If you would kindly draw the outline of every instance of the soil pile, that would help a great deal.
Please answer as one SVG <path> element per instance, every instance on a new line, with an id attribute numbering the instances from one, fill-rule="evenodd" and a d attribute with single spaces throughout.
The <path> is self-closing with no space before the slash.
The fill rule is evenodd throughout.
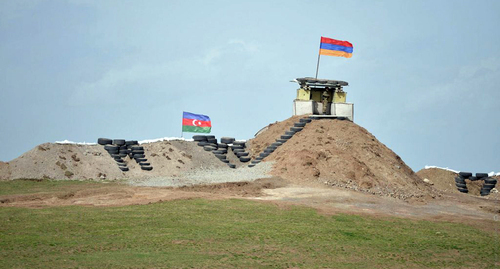
<path id="1" fill-rule="evenodd" d="M 306 125 L 303 130 L 297 133 L 289 140 L 274 151 L 265 161 L 274 161 L 273 175 L 282 177 L 296 183 L 318 182 L 328 185 L 337 186 L 380 195 L 406 199 L 437 195 L 436 191 L 423 181 L 402 161 L 400 157 L 379 141 L 365 129 L 347 120 L 326 119 L 314 120 Z M 249 142 L 253 157 L 276 140 L 296 122 L 302 117 L 296 116 L 279 123 L 271 124 L 267 129 Z"/>
<path id="2" fill-rule="evenodd" d="M 221 162 L 210 153 L 205 151 L 192 142 L 180 141 L 163 141 L 143 144 L 146 157 L 154 168 L 151 172 L 142 170 L 139 165 L 128 157 L 124 158 L 130 170 L 126 172 L 122 172 L 114 160 L 104 149 L 102 145 L 85 145 L 45 143 L 34 148 L 8 163 L 0 163 L 0 179 L 120 179 L 133 178 L 137 179 L 164 176 L 174 176 L 196 168 L 227 168 L 225 164 Z"/>
<path id="3" fill-rule="evenodd" d="M 427 169 L 423 169 L 417 172 L 417 175 L 423 179 L 429 179 L 433 187 L 443 192 L 448 193 L 460 193 L 457 188 L 455 184 L 455 178 L 459 175 L 454 172 L 442 169 L 436 168 L 431 168 Z M 469 192 L 463 195 L 471 195 L 480 196 L 480 190 L 484 183 L 482 180 L 478 181 L 471 181 L 467 179 L 466 182 L 467 188 Z M 493 191 L 486 197 L 490 199 L 499 199 L 500 197 L 499 193 Z M 500 179 L 497 175 L 496 179 L 499 180 Z M 498 190 L 498 184 L 497 187 Z"/>

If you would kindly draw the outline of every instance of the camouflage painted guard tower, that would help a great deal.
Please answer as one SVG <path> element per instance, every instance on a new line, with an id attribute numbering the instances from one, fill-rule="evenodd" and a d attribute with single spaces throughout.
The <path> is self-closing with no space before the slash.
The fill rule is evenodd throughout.
<path id="1" fill-rule="evenodd" d="M 318 79 L 306 77 L 307 78 L 298 78 L 292 81 L 298 83 L 300 87 L 297 91 L 297 96 L 294 101 L 293 110 L 293 115 L 311 115 L 312 117 L 339 118 L 346 118 L 353 121 L 353 103 L 346 103 L 346 97 L 347 93 L 342 89 L 349 84 L 344 81 Z"/>

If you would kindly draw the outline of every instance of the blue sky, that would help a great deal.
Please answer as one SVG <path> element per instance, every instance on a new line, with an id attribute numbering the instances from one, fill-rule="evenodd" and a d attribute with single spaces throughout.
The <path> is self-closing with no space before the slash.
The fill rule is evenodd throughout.
<path id="1" fill-rule="evenodd" d="M 291 117 L 297 85 L 288 81 L 295 78 L 315 75 L 320 36 L 350 41 L 354 47 L 353 58 L 322 57 L 318 77 L 349 81 L 347 101 L 355 103 L 355 122 L 364 127 L 399 155 L 416 171 L 427 165 L 436 165 L 464 171 L 485 172 L 500 170 L 500 52 L 499 45 L 500 5 L 497 1 L 178 1 L 0 1 L 0 101 L 1 141 L 0 160 L 8 161 L 41 143 L 65 140 L 95 142 L 98 137 L 134 139 L 138 140 L 181 135 L 182 110 L 211 116 L 214 135 L 250 139 L 262 126 Z"/>

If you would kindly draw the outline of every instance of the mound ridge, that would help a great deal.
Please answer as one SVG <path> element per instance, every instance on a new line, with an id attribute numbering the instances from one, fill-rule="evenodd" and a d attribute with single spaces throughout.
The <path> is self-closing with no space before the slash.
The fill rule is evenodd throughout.
<path id="1" fill-rule="evenodd" d="M 217 167 L 222 168 L 226 166 L 194 143 L 183 141 L 163 141 L 143 144 L 147 160 L 155 167 L 152 171 L 143 171 L 137 163 L 129 158 L 125 158 L 129 171 L 123 172 L 119 169 L 113 158 L 107 153 L 102 145 L 88 145 L 66 144 L 44 143 L 23 154 L 19 157 L 7 163 L 0 163 L 0 180 L 20 179 L 115 179 L 136 178 L 136 179 L 167 176 L 174 176 L 197 167 Z"/>
<path id="2" fill-rule="evenodd" d="M 321 119 L 314 120 L 306 125 L 303 130 L 297 133 L 289 140 L 273 152 L 265 161 L 274 161 L 273 176 L 279 176 L 299 184 L 318 182 L 324 184 L 343 187 L 376 194 L 404 199 L 433 195 L 434 191 L 418 177 L 414 171 L 406 165 L 401 158 L 365 129 L 352 122 L 345 120 Z M 254 156 L 263 149 L 272 143 L 303 117 L 295 116 L 284 121 L 269 125 L 267 130 L 248 142 Z"/>
<path id="3" fill-rule="evenodd" d="M 417 172 L 417 174 L 421 179 L 427 178 L 433 183 L 433 187 L 445 193 L 453 193 L 460 194 L 460 193 L 455 185 L 455 179 L 458 175 L 458 173 L 437 168 L 430 168 L 428 169 L 423 169 Z M 469 192 L 463 195 L 471 195 L 480 196 L 480 190 L 484 183 L 483 181 L 470 181 L 468 178 L 466 181 L 467 188 Z M 493 192 L 484 198 L 493 199 L 500 199 L 500 193 L 496 192 Z M 500 176 L 494 176 L 495 179 L 500 180 Z"/>

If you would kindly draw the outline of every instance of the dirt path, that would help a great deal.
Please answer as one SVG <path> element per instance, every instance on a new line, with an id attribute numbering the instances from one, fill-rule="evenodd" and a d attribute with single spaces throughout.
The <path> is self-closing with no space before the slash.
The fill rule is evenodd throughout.
<path id="1" fill-rule="evenodd" d="M 433 200 L 425 202 L 405 202 L 399 199 L 374 195 L 340 188 L 317 185 L 294 185 L 280 178 L 267 178 L 249 182 L 239 182 L 175 188 L 169 187 L 146 187 L 130 186 L 122 184 L 106 184 L 90 187 L 76 187 L 61 191 L 14 195 L 0 196 L 0 207 L 21 207 L 38 208 L 42 207 L 78 205 L 83 206 L 122 206 L 154 203 L 171 200 L 200 198 L 209 199 L 220 199 L 239 198 L 274 203 L 281 206 L 300 205 L 311 207 L 324 214 L 342 213 L 383 217 L 398 217 L 422 220 L 447 221 L 471 224 L 489 230 L 497 224 L 500 213 L 500 205 L 499 201 L 463 194 L 447 194 Z"/>

